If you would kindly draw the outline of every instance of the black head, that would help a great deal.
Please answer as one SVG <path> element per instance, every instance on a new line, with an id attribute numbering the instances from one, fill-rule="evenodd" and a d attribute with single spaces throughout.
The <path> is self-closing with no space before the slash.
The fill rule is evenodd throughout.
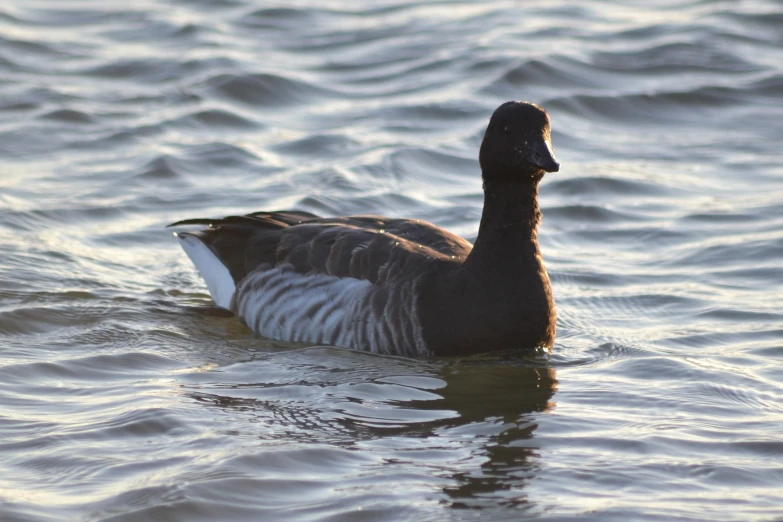
<path id="1" fill-rule="evenodd" d="M 533 103 L 514 101 L 510 101 L 501 105 L 492 115 L 481 146 L 479 158 L 484 180 L 491 181 L 540 180 L 545 172 L 558 172 L 560 165 L 555 159 L 551 145 L 549 116 L 543 108 Z"/>

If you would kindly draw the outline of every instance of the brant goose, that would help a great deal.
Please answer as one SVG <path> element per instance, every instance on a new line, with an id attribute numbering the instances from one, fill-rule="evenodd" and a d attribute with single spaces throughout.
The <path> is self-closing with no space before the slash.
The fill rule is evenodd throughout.
<path id="1" fill-rule="evenodd" d="M 396 219 L 367 215 L 326 219 L 303 211 L 260 212 L 217 219 L 188 219 L 169 226 L 194 225 L 209 226 L 195 232 L 176 232 L 182 246 L 206 282 L 210 294 L 218 306 L 230 310 L 254 331 L 268 338 L 292 342 L 329 345 L 402 356 L 462 355 L 514 348 L 551 347 L 555 338 L 556 312 L 551 286 L 537 242 L 537 229 L 541 216 L 537 202 L 538 186 L 545 173 L 560 170 L 551 148 L 549 115 L 543 108 L 529 102 L 503 103 L 492 115 L 478 155 L 486 194 L 476 245 L 432 224 L 413 219 Z"/>

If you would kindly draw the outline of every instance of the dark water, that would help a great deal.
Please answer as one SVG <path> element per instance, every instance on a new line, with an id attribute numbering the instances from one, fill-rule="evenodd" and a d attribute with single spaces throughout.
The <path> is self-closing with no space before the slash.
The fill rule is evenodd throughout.
<path id="1" fill-rule="evenodd" d="M 273 3 L 232 0 L 110 2 L 13 0 L 0 4 L 0 515 L 2 521 L 247 520 L 770 520 L 783 518 L 783 5 L 777 1 L 545 2 L 315 2 Z M 541 102 L 552 113 L 555 149 L 564 168 L 543 182 L 541 244 L 553 281 L 560 317 L 558 342 L 549 358 L 416 361 L 265 341 L 230 319 L 196 312 L 210 302 L 204 286 L 164 224 L 183 218 L 293 207 L 332 216 L 358 212 L 422 218 L 474 238 L 482 205 L 476 150 L 491 110 L 508 98 Z"/>

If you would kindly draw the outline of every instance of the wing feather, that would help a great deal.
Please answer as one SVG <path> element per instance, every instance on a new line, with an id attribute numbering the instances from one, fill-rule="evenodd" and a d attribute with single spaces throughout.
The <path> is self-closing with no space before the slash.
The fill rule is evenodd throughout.
<path id="1" fill-rule="evenodd" d="M 210 227 L 194 233 L 225 263 L 232 277 L 237 283 L 253 270 L 265 266 L 272 267 L 287 264 L 300 274 L 322 274 L 366 280 L 375 284 L 389 282 L 434 263 L 458 266 L 469 254 L 472 246 L 469 242 L 429 223 L 416 220 L 392 219 L 369 215 L 338 218 L 322 218 L 310 213 L 292 210 L 267 212 L 257 212 L 243 216 L 231 216 L 220 219 L 190 219 L 177 222 L 169 226 L 200 225 Z"/>

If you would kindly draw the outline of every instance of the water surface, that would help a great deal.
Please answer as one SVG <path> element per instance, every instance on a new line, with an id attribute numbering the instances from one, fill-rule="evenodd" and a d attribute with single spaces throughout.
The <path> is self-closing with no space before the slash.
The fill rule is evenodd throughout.
<path id="1" fill-rule="evenodd" d="M 0 6 L 0 422 L 0 518 L 10 521 L 241 520 L 771 520 L 783 517 L 783 316 L 780 305 L 783 288 L 783 4 L 776 1 L 665 0 L 644 4 L 617 1 L 549 2 L 543 7 L 510 2 L 265 2 L 248 0 L 142 1 L 126 5 L 85 1 L 11 0 Z M 559 336 L 551 356 L 418 361 L 267 341 L 232 319 L 202 312 L 211 303 L 204 285 L 164 225 L 180 219 L 292 207 L 325 215 L 373 213 L 430 220 L 473 240 L 483 204 L 476 154 L 489 114 L 507 99 L 529 99 L 549 109 L 561 172 L 547 176 L 540 189 L 544 214 L 540 237 L 559 308 Z"/>

